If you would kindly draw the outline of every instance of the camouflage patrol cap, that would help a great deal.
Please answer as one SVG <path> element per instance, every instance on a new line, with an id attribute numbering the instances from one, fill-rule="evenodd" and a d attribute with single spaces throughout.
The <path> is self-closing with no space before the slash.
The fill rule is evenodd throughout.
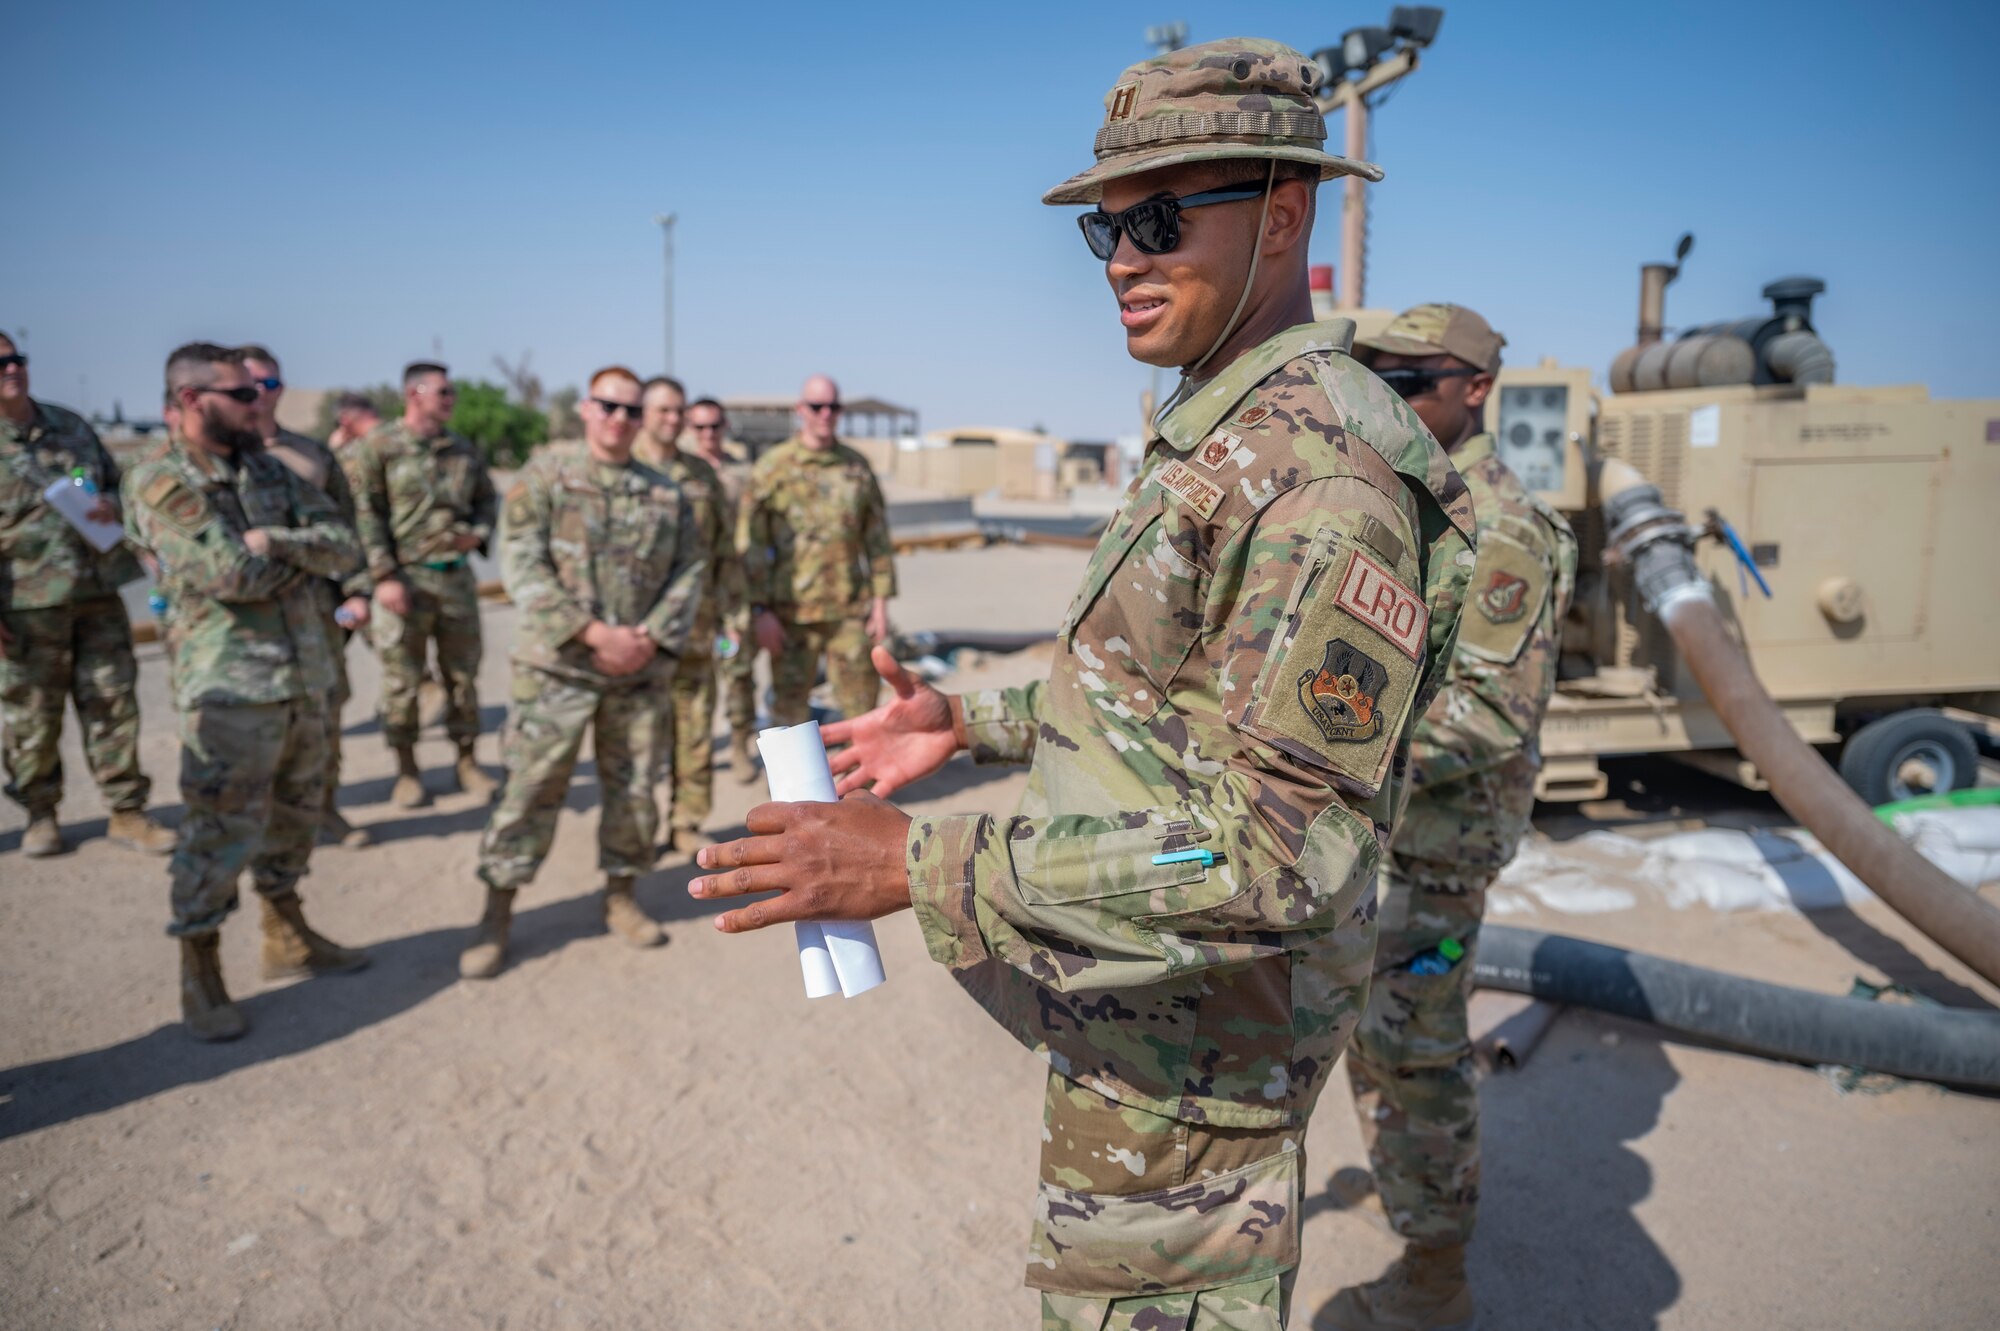
<path id="1" fill-rule="evenodd" d="M 1129 67 L 1105 97 L 1106 116 L 1095 140 L 1096 165 L 1045 193 L 1045 205 L 1099 203 L 1106 181 L 1182 163 L 1234 159 L 1281 160 L 1317 167 L 1322 180 L 1345 174 L 1380 181 L 1380 167 L 1325 152 L 1326 122 L 1314 99 L 1322 75 L 1317 65 L 1300 52 L 1274 40 L 1234 38 L 1183 48 Z"/>
<path id="2" fill-rule="evenodd" d="M 1415 357 L 1450 355 L 1488 373 L 1498 372 L 1505 340 L 1479 314 L 1467 308 L 1447 303 L 1426 303 L 1401 312 L 1380 334 L 1356 342 L 1357 352 L 1371 353 L 1360 358 L 1372 364 L 1372 353 L 1382 352 Z"/>

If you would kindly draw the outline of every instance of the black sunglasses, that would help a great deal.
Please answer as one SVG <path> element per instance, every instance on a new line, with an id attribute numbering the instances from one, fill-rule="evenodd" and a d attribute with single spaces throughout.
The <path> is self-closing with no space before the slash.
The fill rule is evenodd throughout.
<path id="1" fill-rule="evenodd" d="M 800 402 L 801 409 L 814 412 L 828 412 L 837 413 L 842 410 L 842 404 L 837 400 L 833 402 Z"/>
<path id="2" fill-rule="evenodd" d="M 257 402 L 259 395 L 259 388 L 247 385 L 234 388 L 224 388 L 201 386 L 193 388 L 197 394 L 214 394 L 227 397 L 240 404 L 251 404 Z"/>
<path id="3" fill-rule="evenodd" d="M 1375 371 L 1377 375 L 1392 390 L 1407 401 L 1435 391 L 1439 381 L 1446 378 L 1474 376 L 1485 372 L 1473 367 L 1440 368 L 1400 367 Z"/>
<path id="4" fill-rule="evenodd" d="M 28 363 L 28 357 L 24 354 L 14 353 L 0 356 L 0 369 L 19 367 L 25 368 Z"/>
<path id="5" fill-rule="evenodd" d="M 593 396 L 590 400 L 600 407 L 607 415 L 615 416 L 621 413 L 625 415 L 627 419 L 636 420 L 640 419 L 643 409 L 641 405 L 611 401 Z"/>
<path id="6" fill-rule="evenodd" d="M 1185 196 L 1146 199 L 1114 214 L 1098 208 L 1077 218 L 1087 244 L 1095 257 L 1108 263 L 1116 251 L 1120 234 L 1128 236 L 1139 252 L 1155 256 L 1173 251 L 1181 241 L 1179 214 L 1190 208 L 1257 197 L 1265 192 L 1265 183 L 1244 183 Z"/>

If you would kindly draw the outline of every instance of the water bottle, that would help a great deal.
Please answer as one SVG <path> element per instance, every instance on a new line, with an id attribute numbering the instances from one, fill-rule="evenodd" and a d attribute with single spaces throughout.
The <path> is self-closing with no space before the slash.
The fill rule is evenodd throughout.
<path id="1" fill-rule="evenodd" d="M 164 592 L 155 587 L 149 594 L 147 598 L 147 604 L 155 620 L 164 622 L 167 617 L 169 609 L 169 601 Z"/>
<path id="2" fill-rule="evenodd" d="M 99 489 L 94 479 L 84 467 L 79 466 L 72 469 L 70 475 L 71 482 L 74 487 L 83 489 L 86 494 L 94 498 L 99 495 Z"/>
<path id="3" fill-rule="evenodd" d="M 1435 947 L 1418 955 L 1406 966 L 1410 973 L 1425 976 L 1447 975 L 1463 957 L 1466 949 L 1455 939 L 1446 938 Z"/>

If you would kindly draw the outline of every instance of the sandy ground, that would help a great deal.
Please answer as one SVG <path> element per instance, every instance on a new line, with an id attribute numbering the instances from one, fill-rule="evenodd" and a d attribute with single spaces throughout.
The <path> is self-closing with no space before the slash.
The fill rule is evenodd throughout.
<path id="1" fill-rule="evenodd" d="M 550 861 L 521 904 L 513 967 L 495 983 L 459 983 L 455 958 L 481 897 L 471 869 L 484 811 L 459 795 L 412 814 L 385 805 L 392 771 L 372 720 L 373 658 L 356 648 L 344 804 L 381 844 L 319 853 L 303 893 L 320 928 L 375 955 L 363 974 L 274 988 L 257 980 L 254 908 L 226 930 L 225 965 L 254 1029 L 235 1045 L 200 1046 L 180 1032 L 163 865 L 106 845 L 101 804 L 74 775 L 65 813 L 77 851 L 50 862 L 18 858 L 19 811 L 0 808 L 0 1328 L 1018 1328 L 1034 1325 L 1035 1298 L 1019 1286 L 1039 1124 L 1041 1071 L 928 960 L 907 914 L 880 927 L 891 984 L 855 1002 L 803 999 L 789 934 L 724 939 L 685 892 L 686 868 L 654 872 L 640 891 L 672 933 L 665 950 L 637 953 L 602 936 L 594 898 L 592 770 L 581 770 Z M 1921 1085 L 1844 1095 L 1820 1072 L 1669 1042 L 1620 1021 L 1568 1013 L 1526 1067 L 1486 1083 L 1487 1192 L 1473 1266 L 1488 1328 L 1989 1327 L 1999 1323 L 2000 1104 Z M 1884 911 L 1725 917 L 1644 907 L 1612 916 L 1512 918 L 1837 993 L 1856 975 L 1896 977 L 1964 1005 L 1996 999 Z M 907 628 L 1033 628 L 1057 621 L 1083 561 L 1074 551 L 1011 550 L 908 558 L 898 620 Z M 1333 1203 L 1323 1180 L 1364 1160 L 1343 1079 L 1336 1076 L 1308 1133 L 1313 1177 L 1294 1324 L 1302 1328 L 1340 1285 L 1376 1273 L 1396 1252 L 1386 1235 Z M 166 819 L 178 819 L 173 729 L 157 649 L 144 649 L 145 760 Z M 1019 796 L 1021 775 L 955 765 L 909 797 L 910 807 L 1004 810 Z M 1667 822 L 1688 812 L 1673 783 L 1769 820 L 1769 804 L 1685 775 L 1627 789 L 1626 819 Z M 512 611 L 492 606 L 483 686 L 491 728 L 500 721 Z M 753 795 L 721 769 L 716 826 L 738 824 Z M 985 661 L 979 680 L 1014 680 L 1038 669 L 1029 655 Z M 423 748 L 438 787 L 450 752 L 440 738 Z M 1572 811 L 1546 821 L 1558 838 L 1582 824 Z"/>

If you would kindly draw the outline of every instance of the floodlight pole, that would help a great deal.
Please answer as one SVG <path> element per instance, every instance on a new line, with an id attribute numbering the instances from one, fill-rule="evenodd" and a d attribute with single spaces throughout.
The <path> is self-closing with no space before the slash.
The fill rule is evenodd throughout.
<path id="1" fill-rule="evenodd" d="M 673 236 L 678 214 L 655 215 L 654 220 L 663 230 L 664 314 L 664 352 L 662 374 L 672 375 L 674 366 L 674 257 Z"/>
<path id="2" fill-rule="evenodd" d="M 1341 108 L 1345 113 L 1344 155 L 1353 160 L 1366 159 L 1370 112 L 1368 96 L 1408 75 L 1418 67 L 1417 48 L 1405 46 L 1397 55 L 1369 70 L 1358 80 L 1338 83 L 1317 100 L 1324 114 Z M 1365 305 L 1365 268 L 1367 244 L 1367 184 L 1360 176 L 1347 176 L 1344 183 L 1338 273 L 1340 309 L 1359 309 Z"/>

